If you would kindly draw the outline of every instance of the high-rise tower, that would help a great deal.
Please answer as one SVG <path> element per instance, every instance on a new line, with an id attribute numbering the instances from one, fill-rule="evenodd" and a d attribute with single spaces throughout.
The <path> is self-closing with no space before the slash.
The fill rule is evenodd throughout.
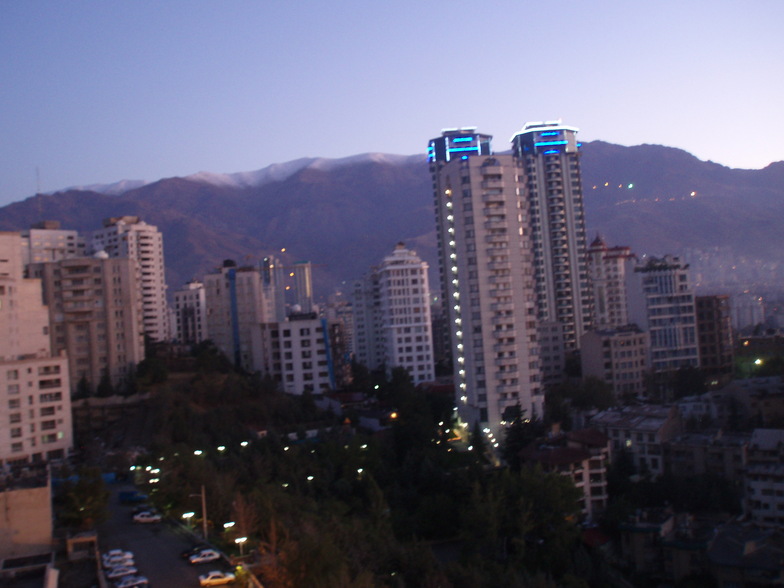
<path id="1" fill-rule="evenodd" d="M 91 248 L 93 253 L 103 250 L 111 257 L 125 257 L 136 261 L 137 283 L 142 313 L 144 333 L 155 341 L 166 341 L 169 337 L 169 317 L 166 296 L 167 287 L 165 277 L 163 238 L 157 227 L 148 224 L 135 216 L 112 217 L 104 220 L 102 229 L 93 232 Z"/>
<path id="2" fill-rule="evenodd" d="M 473 129 L 446 129 L 441 136 L 429 142 L 428 155 L 433 182 L 443 303 L 449 319 L 458 413 L 471 426 L 478 422 L 491 428 L 497 433 L 506 409 L 519 404 L 529 416 L 542 415 L 543 400 L 538 363 L 537 326 L 528 212 L 523 193 L 523 168 L 519 160 L 510 155 L 491 155 L 490 136 L 478 133 Z"/>
<path id="3" fill-rule="evenodd" d="M 580 168 L 579 144 L 576 139 L 578 129 L 555 122 L 527 123 L 512 139 L 514 156 L 519 162 L 525 181 L 525 188 L 533 248 L 537 308 L 539 320 L 562 324 L 564 349 L 567 353 L 578 349 L 580 336 L 591 327 L 592 319 L 592 292 L 588 274 L 586 252 L 586 238 Z"/>

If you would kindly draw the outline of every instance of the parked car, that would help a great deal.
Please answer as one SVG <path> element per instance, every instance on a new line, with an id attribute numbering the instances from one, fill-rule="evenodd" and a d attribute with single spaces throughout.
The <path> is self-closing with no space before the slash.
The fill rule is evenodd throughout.
<path id="1" fill-rule="evenodd" d="M 133 558 L 114 557 L 103 560 L 103 565 L 105 569 L 113 569 L 117 567 L 130 567 L 135 565 Z"/>
<path id="2" fill-rule="evenodd" d="M 112 550 L 114 551 L 106 553 L 102 557 L 102 563 L 105 568 L 111 568 L 119 566 L 131 566 L 134 564 L 133 553 L 128 551 Z"/>
<path id="3" fill-rule="evenodd" d="M 137 514 L 133 516 L 133 521 L 137 523 L 156 523 L 162 520 L 161 514 L 150 511 L 145 511 Z"/>
<path id="4" fill-rule="evenodd" d="M 144 576 L 127 576 L 115 583 L 115 588 L 134 588 L 142 586 L 148 586 L 149 583 L 147 578 Z"/>
<path id="5" fill-rule="evenodd" d="M 199 576 L 199 580 L 200 586 L 213 586 L 231 583 L 235 579 L 235 575 L 233 573 L 214 570 Z"/>
<path id="6" fill-rule="evenodd" d="M 194 564 L 206 563 L 220 559 L 221 555 L 216 550 L 212 549 L 204 549 L 191 555 L 188 559 L 189 563 Z"/>
<path id="7" fill-rule="evenodd" d="M 213 549 L 210 545 L 202 543 L 203 544 L 196 544 L 182 552 L 181 553 L 181 557 L 186 560 L 190 558 L 190 556 L 200 552 L 206 549 Z"/>
<path id="8" fill-rule="evenodd" d="M 135 504 L 147 501 L 148 497 L 146 494 L 142 493 L 137 490 L 128 490 L 119 492 L 118 499 L 121 504 Z"/>
<path id="9" fill-rule="evenodd" d="M 135 567 L 129 566 L 116 566 L 118 567 L 111 568 L 106 571 L 106 577 L 111 580 L 121 578 L 127 576 L 135 575 L 139 572 Z"/>

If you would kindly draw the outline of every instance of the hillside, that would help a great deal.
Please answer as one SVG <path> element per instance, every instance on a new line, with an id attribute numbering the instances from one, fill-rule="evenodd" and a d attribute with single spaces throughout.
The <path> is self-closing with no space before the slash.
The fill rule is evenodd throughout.
<path id="1" fill-rule="evenodd" d="M 83 190 L 69 190 L 50 195 L 40 195 L 0 208 L 0 230 L 21 230 L 42 219 L 59 220 L 64 228 L 83 230 L 97 228 L 105 217 L 127 214 L 138 215 L 163 231 L 170 290 L 210 270 L 227 258 L 251 262 L 286 247 L 285 261 L 312 260 L 318 294 L 323 296 L 357 278 L 402 240 L 436 268 L 434 221 L 428 169 L 423 156 L 406 157 L 374 154 L 337 160 L 307 159 L 234 176 L 204 173 L 188 178 L 164 179 L 117 194 Z M 726 248 L 779 272 L 784 265 L 784 235 L 779 226 L 784 214 L 784 161 L 760 170 L 738 170 L 699 160 L 680 149 L 651 145 L 627 147 L 594 141 L 583 145 L 583 175 L 588 235 L 601 232 L 610 244 L 629 244 L 637 253 L 679 253 L 685 248 Z"/>

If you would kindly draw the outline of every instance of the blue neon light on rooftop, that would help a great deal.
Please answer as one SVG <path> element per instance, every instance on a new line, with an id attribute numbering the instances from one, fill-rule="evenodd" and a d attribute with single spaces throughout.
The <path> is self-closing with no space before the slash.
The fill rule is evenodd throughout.
<path id="1" fill-rule="evenodd" d="M 563 145 L 568 144 L 568 140 L 557 140 L 559 141 L 555 141 L 535 142 L 534 145 L 536 147 L 544 146 L 559 145 Z"/>
<path id="2" fill-rule="evenodd" d="M 472 137 L 460 137 L 458 138 L 454 138 L 451 140 L 455 143 L 460 142 L 467 142 L 472 141 L 476 138 Z"/>
<path id="3" fill-rule="evenodd" d="M 453 147 L 449 148 L 450 153 L 451 152 L 468 151 L 478 151 L 478 147 L 474 145 L 474 147 Z"/>
<path id="4" fill-rule="evenodd" d="M 548 150 L 544 151 L 544 154 L 555 154 L 559 153 L 559 150 L 555 149 L 550 149 L 552 150 Z"/>
<path id="5" fill-rule="evenodd" d="M 549 132 L 544 132 L 540 133 L 540 136 L 556 136 L 560 134 L 560 132 L 556 131 L 553 131 Z"/>

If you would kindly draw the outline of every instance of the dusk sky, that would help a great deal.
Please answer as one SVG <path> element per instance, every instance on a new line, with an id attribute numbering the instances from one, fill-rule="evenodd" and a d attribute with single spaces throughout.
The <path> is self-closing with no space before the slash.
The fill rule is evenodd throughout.
<path id="1" fill-rule="evenodd" d="M 494 136 L 494 149 L 507 150 L 509 138 L 528 121 L 560 119 L 579 128 L 582 141 L 600 140 L 627 145 L 651 143 L 677 147 L 730 167 L 759 168 L 784 158 L 784 2 L 699 0 L 541 2 L 532 0 L 466 1 L 321 1 L 80 0 L 76 1 L 0 0 L 0 206 L 37 192 L 126 179 L 153 180 L 205 171 L 224 173 L 255 170 L 302 157 L 338 158 L 367 152 L 424 154 L 427 141 L 446 127 L 473 126 Z"/>

